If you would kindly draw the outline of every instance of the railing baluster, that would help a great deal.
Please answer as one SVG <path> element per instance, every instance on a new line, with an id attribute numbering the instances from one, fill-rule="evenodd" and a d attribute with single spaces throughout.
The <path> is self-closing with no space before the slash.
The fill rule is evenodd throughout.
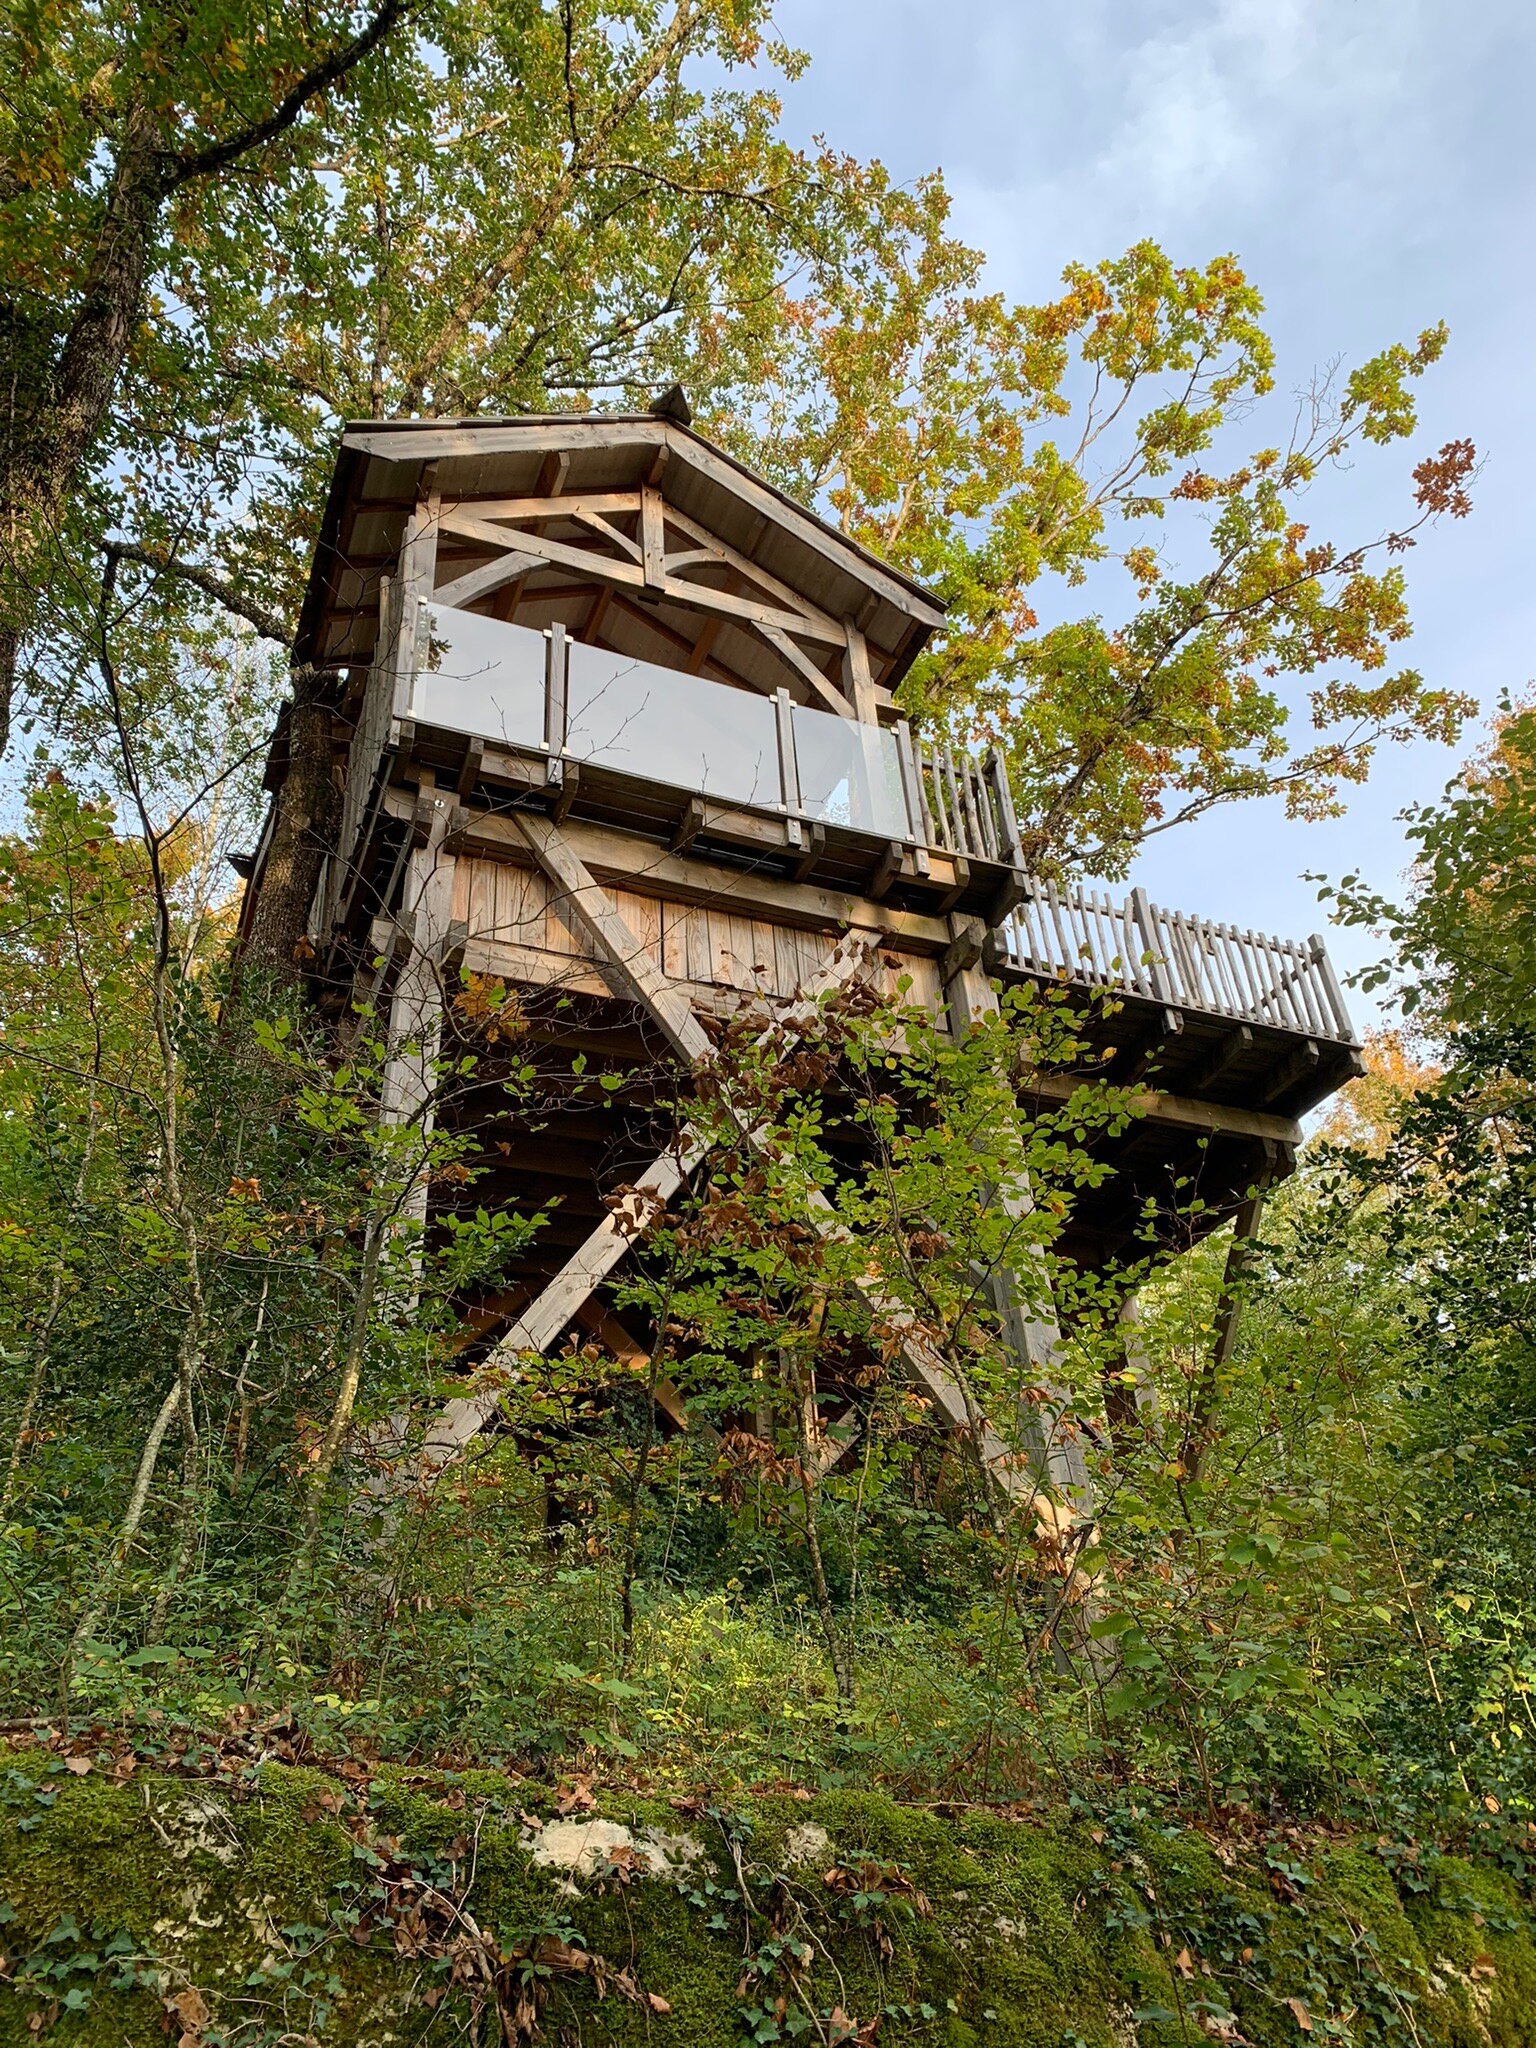
<path id="1" fill-rule="evenodd" d="M 1354 1043 L 1354 1032 L 1342 989 L 1321 935 L 1313 934 L 1309 942 L 1318 973 L 1329 1000 L 1339 1037 L 1348 1043 Z"/>
<path id="2" fill-rule="evenodd" d="M 1262 1017 L 1263 985 L 1261 970 L 1251 932 L 1234 930 L 1238 946 L 1238 957 L 1248 992 L 1248 998 L 1244 1014 L 1254 1021 L 1260 1021 Z"/>
<path id="3" fill-rule="evenodd" d="M 1023 863 L 1022 843 L 1006 765 L 1000 750 L 994 747 L 989 757 L 989 768 L 994 784 L 1003 844 L 1004 856 L 1012 866 L 1021 867 Z"/>
<path id="4" fill-rule="evenodd" d="M 914 785 L 917 804 L 918 823 L 925 846 L 937 846 L 928 799 L 922 761 L 922 743 L 911 734 L 910 728 L 903 722 L 900 731 L 905 735 L 912 759 Z"/>
<path id="5" fill-rule="evenodd" d="M 958 765 L 958 778 L 970 842 L 966 850 L 978 858 L 987 858 L 987 850 L 976 805 L 972 777 L 972 764 L 969 757 L 961 754 Z"/>
<path id="6" fill-rule="evenodd" d="M 1000 862 L 1006 859 L 993 782 L 984 765 L 979 763 L 975 772 L 978 805 L 982 815 L 990 853 L 993 860 Z"/>
<path id="7" fill-rule="evenodd" d="M 1246 1007 L 1238 974 L 1237 953 L 1231 928 L 1223 923 L 1213 928 L 1218 940 L 1218 955 L 1221 979 L 1226 1001 L 1227 1014 L 1234 1017 L 1243 1017 Z"/>
<path id="8" fill-rule="evenodd" d="M 942 757 L 946 795 L 948 799 L 953 829 L 953 849 L 958 854 L 963 855 L 971 851 L 967 843 L 963 809 L 961 804 L 952 749 L 946 744 L 942 750 Z"/>

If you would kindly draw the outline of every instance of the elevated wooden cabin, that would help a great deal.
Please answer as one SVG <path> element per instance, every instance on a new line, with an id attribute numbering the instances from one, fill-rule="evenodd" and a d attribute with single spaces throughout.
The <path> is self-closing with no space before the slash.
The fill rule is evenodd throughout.
<path id="1" fill-rule="evenodd" d="M 401 1039 L 443 1030 L 445 968 L 502 976 L 522 994 L 533 1044 L 568 1064 L 572 1044 L 621 1073 L 700 1051 L 700 1018 L 760 994 L 784 999 L 848 970 L 850 936 L 869 942 L 858 970 L 967 1018 L 1015 978 L 1117 994 L 1090 1007 L 1086 1030 L 1111 1078 L 1143 1088 L 1146 1114 L 1107 1149 L 1117 1172 L 1073 1219 L 1070 1253 L 1094 1268 L 1133 1249 L 1148 1202 L 1172 1214 L 1198 1185 L 1205 1229 L 1234 1212 L 1256 1179 L 1287 1171 L 1301 1115 L 1358 1069 L 1357 1044 L 1321 940 L 1283 942 L 1157 909 L 1137 890 L 1123 901 L 1037 882 L 1027 873 L 1001 764 L 926 742 L 897 712 L 895 687 L 944 616 L 938 600 L 793 502 L 674 417 L 655 414 L 353 424 L 344 433 L 295 657 L 335 672 L 332 729 L 342 820 L 311 907 L 315 987 L 343 1018 L 359 991 L 388 1006 Z M 538 1349 L 578 1320 L 624 1343 L 600 1291 L 624 1247 L 604 1246 L 605 1196 L 655 1167 L 658 1134 L 638 1090 L 631 1109 L 594 1089 L 544 1104 L 537 1130 L 501 1130 L 476 1200 L 559 1205 L 506 1292 L 473 1307 L 465 1337 Z M 1045 1100 L 1077 1085 L 1061 1073 L 1040 1078 Z M 497 1092 L 492 1060 L 478 1109 L 491 1117 Z M 263 847 L 253 861 L 251 899 L 262 889 Z M 398 1077 L 397 1109 L 420 1079 Z M 279 738 L 270 780 L 286 772 Z"/>

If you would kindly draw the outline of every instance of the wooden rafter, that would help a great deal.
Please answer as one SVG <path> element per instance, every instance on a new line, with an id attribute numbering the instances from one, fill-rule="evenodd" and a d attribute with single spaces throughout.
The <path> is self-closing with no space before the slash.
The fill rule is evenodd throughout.
<path id="1" fill-rule="evenodd" d="M 454 505 L 441 511 L 441 530 L 486 549 L 532 553 L 543 560 L 633 590 L 646 589 L 680 606 L 722 616 L 751 627 L 770 626 L 841 650 L 845 644 L 844 628 L 798 611 L 665 576 L 656 584 L 647 584 L 643 565 L 631 560 L 617 560 L 521 527 L 500 525 Z"/>

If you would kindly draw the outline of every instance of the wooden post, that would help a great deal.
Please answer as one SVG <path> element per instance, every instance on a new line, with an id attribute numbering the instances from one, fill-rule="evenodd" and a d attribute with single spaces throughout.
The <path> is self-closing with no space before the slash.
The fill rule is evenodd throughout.
<path id="1" fill-rule="evenodd" d="M 1192 1389 L 1181 1457 L 1187 1479 L 1198 1482 L 1208 1446 L 1207 1434 L 1220 1393 L 1220 1379 L 1235 1347 L 1246 1276 L 1251 1268 L 1252 1242 L 1261 1225 L 1267 1191 L 1275 1176 L 1278 1149 L 1266 1143 L 1263 1163 L 1250 1194 L 1237 1211 L 1225 1266 L 1215 1322 L 1214 1339 L 1208 1361 Z"/>
<path id="2" fill-rule="evenodd" d="M 843 665 L 844 693 L 852 704 L 855 718 L 862 723 L 875 726 L 878 722 L 878 703 L 871 673 L 866 639 L 855 620 L 849 617 L 844 622 L 846 641 Z"/>
<path id="3" fill-rule="evenodd" d="M 408 520 L 399 558 L 399 619 L 393 701 L 394 714 L 398 719 L 410 716 L 413 685 L 421 654 L 422 608 L 433 594 L 441 513 L 440 501 L 428 477 L 424 477 L 422 494 Z"/>
<path id="4" fill-rule="evenodd" d="M 1323 984 L 1340 1039 L 1347 1044 L 1355 1043 L 1354 1032 L 1341 986 L 1321 935 L 1313 934 L 1308 942 L 1311 954 Z"/>
<path id="5" fill-rule="evenodd" d="M 660 594 L 666 579 L 664 551 L 664 517 L 662 496 L 654 487 L 646 486 L 641 491 L 641 535 L 643 588 L 648 593 Z"/>
<path id="6" fill-rule="evenodd" d="M 381 1096 L 381 1115 L 384 1122 L 401 1126 L 418 1123 L 423 1152 L 433 1127 L 435 1067 L 440 1048 L 443 1011 L 442 958 L 448 943 L 452 915 L 455 860 L 443 850 L 453 803 L 449 793 L 436 790 L 427 774 L 418 807 L 424 827 L 422 842 L 409 858 L 399 922 L 408 949 L 392 997 Z M 400 1212 L 402 1221 L 426 1222 L 428 1187 L 424 1164 Z"/>
<path id="7" fill-rule="evenodd" d="M 568 650 L 564 625 L 557 623 L 546 629 L 545 708 L 545 739 L 548 767 L 549 786 L 558 787 L 563 778 L 567 723 Z"/>
<path id="8" fill-rule="evenodd" d="M 1021 1401 L 1019 1419 L 1025 1440 L 1032 1448 L 1036 1483 L 1069 1506 L 1079 1525 L 1091 1525 L 1094 1515 L 1092 1488 L 1083 1453 L 1069 1420 L 1069 1403 L 1059 1381 L 1064 1346 L 1054 1309 L 1034 1314 L 1014 1273 L 1001 1269 L 989 1277 L 989 1289 L 1010 1349 L 1031 1375 L 1032 1388 L 1045 1390 L 1043 1402 Z M 949 972 L 945 987 L 952 1031 L 957 1037 L 985 1018 L 999 1013 L 998 998 L 984 967 L 975 920 L 951 920 L 957 938 L 948 958 Z M 1002 1198 L 1006 1214 L 1020 1224 L 1032 1212 L 1027 1191 L 1008 1191 Z M 1051 1302 L 1041 1256 L 1033 1248 L 1025 1254 L 1044 1302 Z"/>
<path id="9" fill-rule="evenodd" d="M 1141 936 L 1152 988 L 1157 1000 L 1170 1009 L 1179 1008 L 1179 1002 L 1168 973 L 1167 963 L 1158 951 L 1156 925 L 1145 889 L 1138 888 L 1132 891 L 1131 901 L 1133 915 Z"/>
<path id="10" fill-rule="evenodd" d="M 787 689 L 779 688 L 774 695 L 782 804 L 785 811 L 790 817 L 797 817 L 800 811 L 801 799 L 792 720 L 792 700 Z"/>

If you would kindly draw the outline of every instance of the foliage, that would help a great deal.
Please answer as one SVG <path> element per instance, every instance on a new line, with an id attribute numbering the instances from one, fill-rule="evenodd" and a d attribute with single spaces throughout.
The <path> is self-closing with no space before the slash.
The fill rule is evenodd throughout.
<path id="1" fill-rule="evenodd" d="M 1148 244 L 1068 269 L 1054 298 L 1017 305 L 983 289 L 981 255 L 955 239 L 937 174 L 898 187 L 880 164 L 787 141 L 770 74 L 801 69 L 758 2 L 609 0 L 594 9 L 482 0 L 252 15 L 206 0 L 176 24 L 111 3 L 23 13 L 6 48 L 0 158 L 0 249 L 13 283 L 6 328 L 16 366 L 0 449 L 0 651 L 21 637 L 23 699 L 50 747 L 91 758 L 78 672 L 104 616 L 129 643 L 148 710 L 195 744 L 231 664 L 220 608 L 279 644 L 289 638 L 341 420 L 640 404 L 680 379 L 706 430 L 945 597 L 950 622 L 904 689 L 924 720 L 1003 746 L 1032 863 L 1121 873 L 1143 835 L 1273 788 L 1304 818 L 1332 812 L 1386 739 L 1454 736 L 1467 703 L 1391 660 L 1411 629 L 1401 555 L 1429 520 L 1465 516 L 1474 452 L 1460 439 L 1412 464 L 1413 506 L 1388 536 L 1320 538 L 1304 502 L 1331 467 L 1414 435 L 1416 384 L 1447 344 L 1438 326 L 1305 393 L 1294 419 L 1270 419 L 1276 371 L 1259 291 L 1231 256 L 1189 265 Z M 1270 444 L 1238 452 L 1231 436 L 1257 408 Z"/>
<path id="2" fill-rule="evenodd" d="M 1222 804 L 1275 788 L 1300 818 L 1335 813 L 1342 786 L 1362 780 L 1382 739 L 1455 735 L 1468 701 L 1388 662 L 1410 630 L 1400 555 L 1429 520 L 1466 515 L 1472 444 L 1457 441 L 1414 467 L 1414 514 L 1399 531 L 1361 545 L 1318 538 L 1303 511 L 1306 497 L 1334 463 L 1413 434 L 1415 381 L 1441 356 L 1447 335 L 1438 327 L 1304 393 L 1275 445 L 1228 453 L 1233 429 L 1273 393 L 1274 361 L 1257 289 L 1232 257 L 1184 267 L 1149 242 L 1095 265 L 1070 265 L 1057 299 L 1015 306 L 981 289 L 977 254 L 933 238 L 914 245 L 906 273 L 848 317 L 840 301 L 810 299 L 806 345 L 768 389 L 766 432 L 755 407 L 739 445 L 794 487 L 825 495 L 850 533 L 937 587 L 951 610 L 944 633 L 916 666 L 906 694 L 923 715 L 999 742 L 1011 766 L 1029 862 L 1121 874 L 1139 840 Z M 1072 591 L 1103 591 L 1113 616 L 1072 616 Z M 1293 695 L 1303 694 L 1310 742 L 1292 741 Z"/>

